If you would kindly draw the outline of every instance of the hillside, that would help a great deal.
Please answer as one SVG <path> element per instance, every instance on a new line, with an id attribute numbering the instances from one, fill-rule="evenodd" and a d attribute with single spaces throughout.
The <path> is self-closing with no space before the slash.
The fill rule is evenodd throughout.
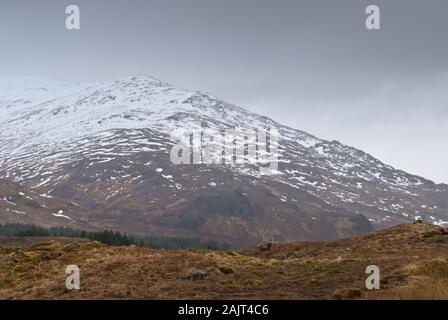
<path id="1" fill-rule="evenodd" d="M 448 298 L 448 231 L 438 226 L 415 224 L 397 226 L 381 231 L 331 242 L 297 242 L 285 244 L 275 244 L 270 251 L 262 252 L 255 247 L 233 252 L 225 252 L 202 250 L 187 250 L 169 251 L 135 247 L 112 247 L 93 242 L 64 243 L 57 239 L 53 242 L 46 239 L 44 243 L 17 243 L 16 247 L 11 246 L 11 238 L 8 245 L 0 248 L 0 299 L 7 299 L 192 299 L 371 299 Z M 381 272 L 381 291 L 368 292 L 364 289 L 365 267 L 372 264 L 379 265 Z M 81 291 L 69 291 L 65 289 L 65 267 L 70 264 L 77 264 L 81 271 Z"/>
<path id="2" fill-rule="evenodd" d="M 138 75 L 111 81 L 71 84 L 36 78 L 0 78 L 0 177 L 13 188 L 3 192 L 12 198 L 0 198 L 0 223 L 8 222 L 76 226 L 92 229 L 111 229 L 134 234 L 162 236 L 199 237 L 204 240 L 213 239 L 241 247 L 273 239 L 279 242 L 302 240 L 333 240 L 412 221 L 418 215 L 426 222 L 445 227 L 448 220 L 448 187 L 394 168 L 364 152 L 336 141 L 321 139 L 302 131 L 288 127 L 207 93 L 182 89 L 146 75 Z M 192 165 L 174 165 L 170 160 L 170 151 L 175 144 L 201 134 L 202 129 L 221 131 L 229 128 L 279 131 L 279 168 L 271 175 L 261 174 L 258 167 L 266 165 L 259 159 L 248 158 L 245 164 L 228 163 Z M 36 193 L 34 200 L 44 209 L 44 196 L 50 196 L 65 201 L 43 210 L 23 206 L 14 202 L 19 192 L 13 182 Z M 70 210 L 67 206 L 71 203 L 76 205 Z"/>
<path id="3" fill-rule="evenodd" d="M 49 195 L 36 190 L 5 179 L 0 179 L 0 220 L 1 224 L 11 223 L 36 224 L 45 227 L 54 227 L 59 226 L 72 227 L 80 229 L 91 229 L 91 226 L 87 223 L 90 211 L 72 201 L 62 198 Z M 71 219 L 70 216 L 77 216 L 76 220 Z"/>

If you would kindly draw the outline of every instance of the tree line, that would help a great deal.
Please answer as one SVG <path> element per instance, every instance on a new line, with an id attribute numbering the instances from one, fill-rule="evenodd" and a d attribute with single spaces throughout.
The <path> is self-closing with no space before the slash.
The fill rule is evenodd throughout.
<path id="1" fill-rule="evenodd" d="M 204 241 L 197 238 L 159 237 L 153 236 L 140 236 L 130 235 L 111 230 L 97 231 L 90 231 L 80 230 L 63 227 L 58 227 L 44 228 L 36 225 L 26 224 L 0 224 L 0 235 L 7 236 L 30 237 L 65 237 L 84 238 L 100 242 L 108 245 L 119 246 L 125 246 L 134 245 L 154 248 L 159 249 L 169 249 L 171 250 L 193 248 L 204 248 L 212 250 L 226 250 L 231 249 L 229 245 L 212 240 Z"/>

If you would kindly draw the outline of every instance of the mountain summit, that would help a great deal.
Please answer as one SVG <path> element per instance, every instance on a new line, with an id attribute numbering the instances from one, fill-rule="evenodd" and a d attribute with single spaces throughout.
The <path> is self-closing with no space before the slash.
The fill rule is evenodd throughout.
<path id="1" fill-rule="evenodd" d="M 14 190 L 21 188 L 20 193 L 37 201 L 44 196 L 63 199 L 77 207 L 68 214 L 53 214 L 57 207 L 48 211 L 50 224 L 114 229 L 130 233 L 196 237 L 221 240 L 236 245 L 251 244 L 266 240 L 287 241 L 307 239 L 324 240 L 334 239 L 413 220 L 418 215 L 426 222 L 441 225 L 448 224 L 448 187 L 393 168 L 364 152 L 335 141 L 327 141 L 281 124 L 205 93 L 180 89 L 147 75 L 139 75 L 108 82 L 93 82 L 70 84 L 38 79 L 0 78 L 0 177 L 17 184 Z M 252 165 L 172 165 L 169 156 L 173 144 L 198 129 L 198 122 L 204 128 L 220 130 L 232 128 L 276 129 L 279 133 L 279 175 L 262 176 Z M 42 224 L 42 212 L 35 222 L 32 210 L 21 204 L 20 214 L 15 212 L 14 191 L 0 193 L 0 222 L 34 222 Z"/>

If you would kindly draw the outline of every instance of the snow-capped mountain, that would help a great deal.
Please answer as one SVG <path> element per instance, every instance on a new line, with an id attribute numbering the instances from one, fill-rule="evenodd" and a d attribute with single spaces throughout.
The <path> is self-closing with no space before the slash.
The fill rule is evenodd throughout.
<path id="1" fill-rule="evenodd" d="M 277 240 L 330 239 L 412 220 L 416 215 L 433 224 L 448 224 L 448 187 L 393 168 L 363 152 L 335 141 L 327 141 L 288 127 L 202 92 L 183 90 L 146 75 L 139 75 L 110 82 L 94 82 L 71 84 L 36 78 L 27 79 L 0 77 L 0 176 L 42 193 L 74 201 L 90 211 L 87 218 L 84 213 L 81 218 L 93 227 L 110 228 L 131 232 L 214 238 L 236 244 L 246 244 L 273 238 Z M 209 129 L 243 128 L 276 129 L 279 133 L 279 175 L 263 175 L 252 165 L 172 165 L 169 156 L 172 146 L 195 130 L 200 130 L 198 123 Z M 60 224 L 81 219 L 75 214 L 60 216 Z"/>

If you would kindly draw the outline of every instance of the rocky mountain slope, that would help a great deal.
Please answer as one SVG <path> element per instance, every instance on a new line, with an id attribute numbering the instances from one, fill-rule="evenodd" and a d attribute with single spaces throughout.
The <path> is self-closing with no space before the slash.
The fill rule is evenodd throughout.
<path id="1" fill-rule="evenodd" d="M 93 242 L 75 242 L 62 239 L 42 239 L 43 243 L 37 243 L 36 239 L 9 238 L 0 240 L 0 299 L 315 299 L 447 299 L 448 269 L 448 237 L 446 229 L 431 225 L 416 224 L 396 226 L 390 229 L 331 242 L 299 242 L 284 244 L 274 244 L 271 250 L 262 252 L 255 247 L 238 251 L 222 252 L 206 250 L 159 250 L 137 247 L 112 247 Z M 65 287 L 66 276 L 65 267 L 74 263 L 81 269 L 80 290 L 69 291 Z M 367 291 L 365 287 L 366 267 L 373 264 L 380 268 L 380 291 Z"/>
<path id="2" fill-rule="evenodd" d="M 40 193 L 73 201 L 88 211 L 88 215 L 76 212 L 59 217 L 60 223 L 86 223 L 92 227 L 109 228 L 132 233 L 187 236 L 218 239 L 236 245 L 244 245 L 266 240 L 287 241 L 302 239 L 329 240 L 413 220 L 415 216 L 422 216 L 425 221 L 440 225 L 448 223 L 448 187 L 392 168 L 366 153 L 338 142 L 323 140 L 228 103 L 210 94 L 180 89 L 145 74 L 109 82 L 94 82 L 78 84 L 67 84 L 44 79 L 28 79 L 0 78 L 0 176 Z M 170 160 L 171 147 L 179 141 L 189 141 L 189 135 L 202 129 L 254 128 L 266 130 L 275 129 L 279 132 L 278 148 L 280 153 L 278 172 L 272 175 L 261 175 L 257 163 L 209 165 L 173 165 Z M 15 219 L 20 222 L 27 215 L 33 221 L 32 212 L 25 211 Z"/>
<path id="3" fill-rule="evenodd" d="M 88 218 L 91 213 L 88 209 L 84 208 L 73 202 L 66 199 L 55 197 L 45 194 L 41 194 L 34 189 L 28 188 L 7 180 L 0 179 L 0 219 L 1 223 L 11 223 L 36 224 L 45 227 L 53 227 L 62 226 L 83 229 L 89 229 L 93 228 L 88 224 Z M 68 216 L 77 216 L 77 221 L 73 220 Z"/>

